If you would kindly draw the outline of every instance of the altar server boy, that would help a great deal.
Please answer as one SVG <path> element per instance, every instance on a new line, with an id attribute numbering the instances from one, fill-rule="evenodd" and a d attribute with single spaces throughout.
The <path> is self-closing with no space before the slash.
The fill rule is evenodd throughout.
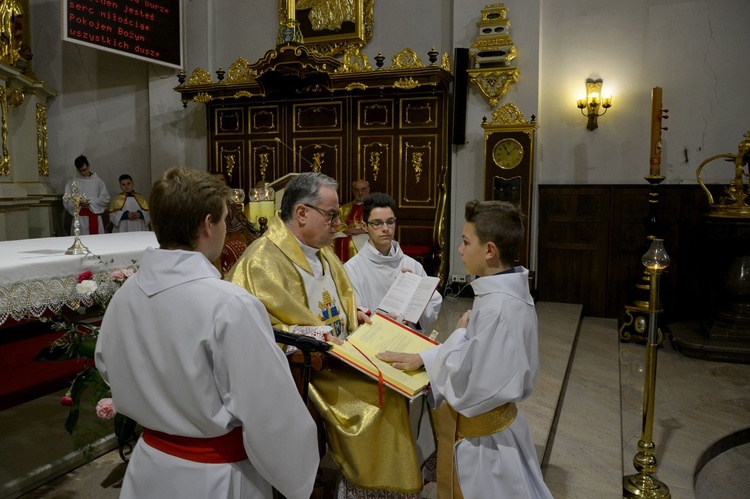
<path id="1" fill-rule="evenodd" d="M 471 284 L 475 293 L 473 308 L 465 313 L 457 323 L 456 329 L 442 345 L 418 354 L 384 352 L 377 356 L 401 369 L 410 370 L 424 366 L 430 379 L 435 406 L 439 406 L 438 489 L 471 499 L 494 497 L 530 498 L 552 498 L 543 480 L 527 418 L 517 409 L 516 403 L 530 397 L 539 369 L 537 319 L 533 300 L 529 292 L 527 268 L 513 266 L 524 236 L 521 214 L 513 204 L 499 201 L 467 202 L 459 253 L 468 273 L 480 276 Z"/>
<path id="2" fill-rule="evenodd" d="M 295 386 L 287 361 L 275 342 L 268 316 L 261 302 L 239 286 L 222 280 L 211 262 L 219 257 L 225 240 L 228 188 L 203 171 L 172 167 L 153 185 L 149 201 L 153 226 L 160 249 L 146 248 L 137 272 L 124 283 L 107 307 L 95 351 L 96 366 L 111 389 L 115 410 L 139 422 L 144 431 L 131 456 L 121 490 L 120 498 L 232 498 L 253 499 L 273 497 L 272 486 L 287 498 L 309 499 L 319 463 L 316 427 Z"/>
<path id="3" fill-rule="evenodd" d="M 134 192 L 134 183 L 131 176 L 127 174 L 124 174 L 119 177 L 119 184 L 121 189 L 121 193 L 115 196 L 109 206 L 109 216 L 110 220 L 113 225 L 113 232 L 125 232 L 144 231 L 148 230 L 149 224 L 149 215 L 148 204 L 145 198 L 141 194 Z"/>

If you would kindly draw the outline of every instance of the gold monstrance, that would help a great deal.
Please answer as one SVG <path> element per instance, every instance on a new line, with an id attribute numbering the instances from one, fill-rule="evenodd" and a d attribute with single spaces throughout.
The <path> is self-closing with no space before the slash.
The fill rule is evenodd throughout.
<path id="1" fill-rule="evenodd" d="M 72 246 L 66 250 L 65 255 L 84 255 L 90 253 L 90 250 L 80 241 L 80 219 L 79 214 L 81 202 L 86 199 L 85 194 L 80 193 L 76 181 L 72 182 L 72 192 L 63 196 L 63 199 L 67 201 L 73 201 L 75 207 L 73 227 L 74 227 L 74 241 Z"/>

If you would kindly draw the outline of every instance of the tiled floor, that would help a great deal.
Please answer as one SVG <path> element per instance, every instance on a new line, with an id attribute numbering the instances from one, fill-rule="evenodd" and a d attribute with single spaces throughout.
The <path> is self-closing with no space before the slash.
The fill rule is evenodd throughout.
<path id="1" fill-rule="evenodd" d="M 537 307 L 540 323 L 540 355 L 542 366 L 533 397 L 520 406 L 530 422 L 547 482 L 556 498 L 586 498 L 621 497 L 622 475 L 634 473 L 632 461 L 641 434 L 645 349 L 642 345 L 618 343 L 615 320 L 584 318 L 579 325 L 580 307 L 562 304 L 539 303 Z M 721 437 L 750 427 L 750 366 L 705 362 L 681 356 L 667 344 L 658 353 L 657 386 L 654 426 L 654 441 L 659 462 L 656 476 L 668 485 L 675 499 L 696 497 L 702 499 L 748 497 L 750 489 L 750 445 L 737 446 L 711 460 L 695 475 L 700 458 Z M 36 463 L 53 461 L 48 469 L 61 465 L 61 459 L 73 446 L 69 435 L 61 431 L 64 413 L 55 394 L 13 410 L 0 412 L 0 497 L 18 497 L 2 484 L 24 473 L 23 469 Z M 116 498 L 125 467 L 115 452 L 111 452 L 23 496 L 27 498 Z M 436 329 L 443 340 L 463 311 L 470 307 L 469 299 L 446 298 Z M 425 497 L 434 497 L 434 490 L 429 490 Z"/>

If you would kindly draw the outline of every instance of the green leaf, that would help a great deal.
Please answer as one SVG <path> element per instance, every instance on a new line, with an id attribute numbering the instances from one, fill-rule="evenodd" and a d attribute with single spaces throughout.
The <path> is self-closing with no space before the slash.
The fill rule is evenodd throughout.
<path id="1" fill-rule="evenodd" d="M 71 407 L 67 418 L 64 427 L 67 432 L 72 435 L 77 425 L 79 414 L 79 409 L 78 405 L 73 405 L 75 406 Z"/>
<path id="2" fill-rule="evenodd" d="M 77 352 L 80 356 L 85 357 L 90 359 L 94 359 L 96 341 L 83 341 L 78 345 Z"/>

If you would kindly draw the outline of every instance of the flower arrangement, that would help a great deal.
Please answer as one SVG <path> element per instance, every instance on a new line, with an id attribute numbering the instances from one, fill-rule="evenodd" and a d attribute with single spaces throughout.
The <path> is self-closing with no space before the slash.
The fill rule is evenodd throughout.
<path id="1" fill-rule="evenodd" d="M 70 409 L 64 428 L 72 435 L 77 427 L 84 393 L 93 389 L 93 400 L 96 404 L 95 413 L 101 419 L 114 421 L 114 428 L 122 459 L 127 460 L 123 451 L 136 436 L 136 422 L 124 415 L 118 413 L 111 397 L 110 389 L 96 368 L 94 362 L 95 347 L 100 328 L 99 324 L 72 320 L 65 316 L 58 316 L 52 319 L 52 328 L 62 333 L 49 348 L 45 348 L 37 355 L 36 360 L 59 360 L 82 359 L 83 368 L 72 381 L 70 388 L 60 400 L 61 405 Z M 104 311 L 115 291 L 131 276 L 137 271 L 138 265 L 134 260 L 131 266 L 123 269 L 108 270 L 113 261 L 105 262 L 96 256 L 108 271 L 104 279 L 88 269 L 79 275 L 76 290 L 80 302 L 96 304 Z"/>

